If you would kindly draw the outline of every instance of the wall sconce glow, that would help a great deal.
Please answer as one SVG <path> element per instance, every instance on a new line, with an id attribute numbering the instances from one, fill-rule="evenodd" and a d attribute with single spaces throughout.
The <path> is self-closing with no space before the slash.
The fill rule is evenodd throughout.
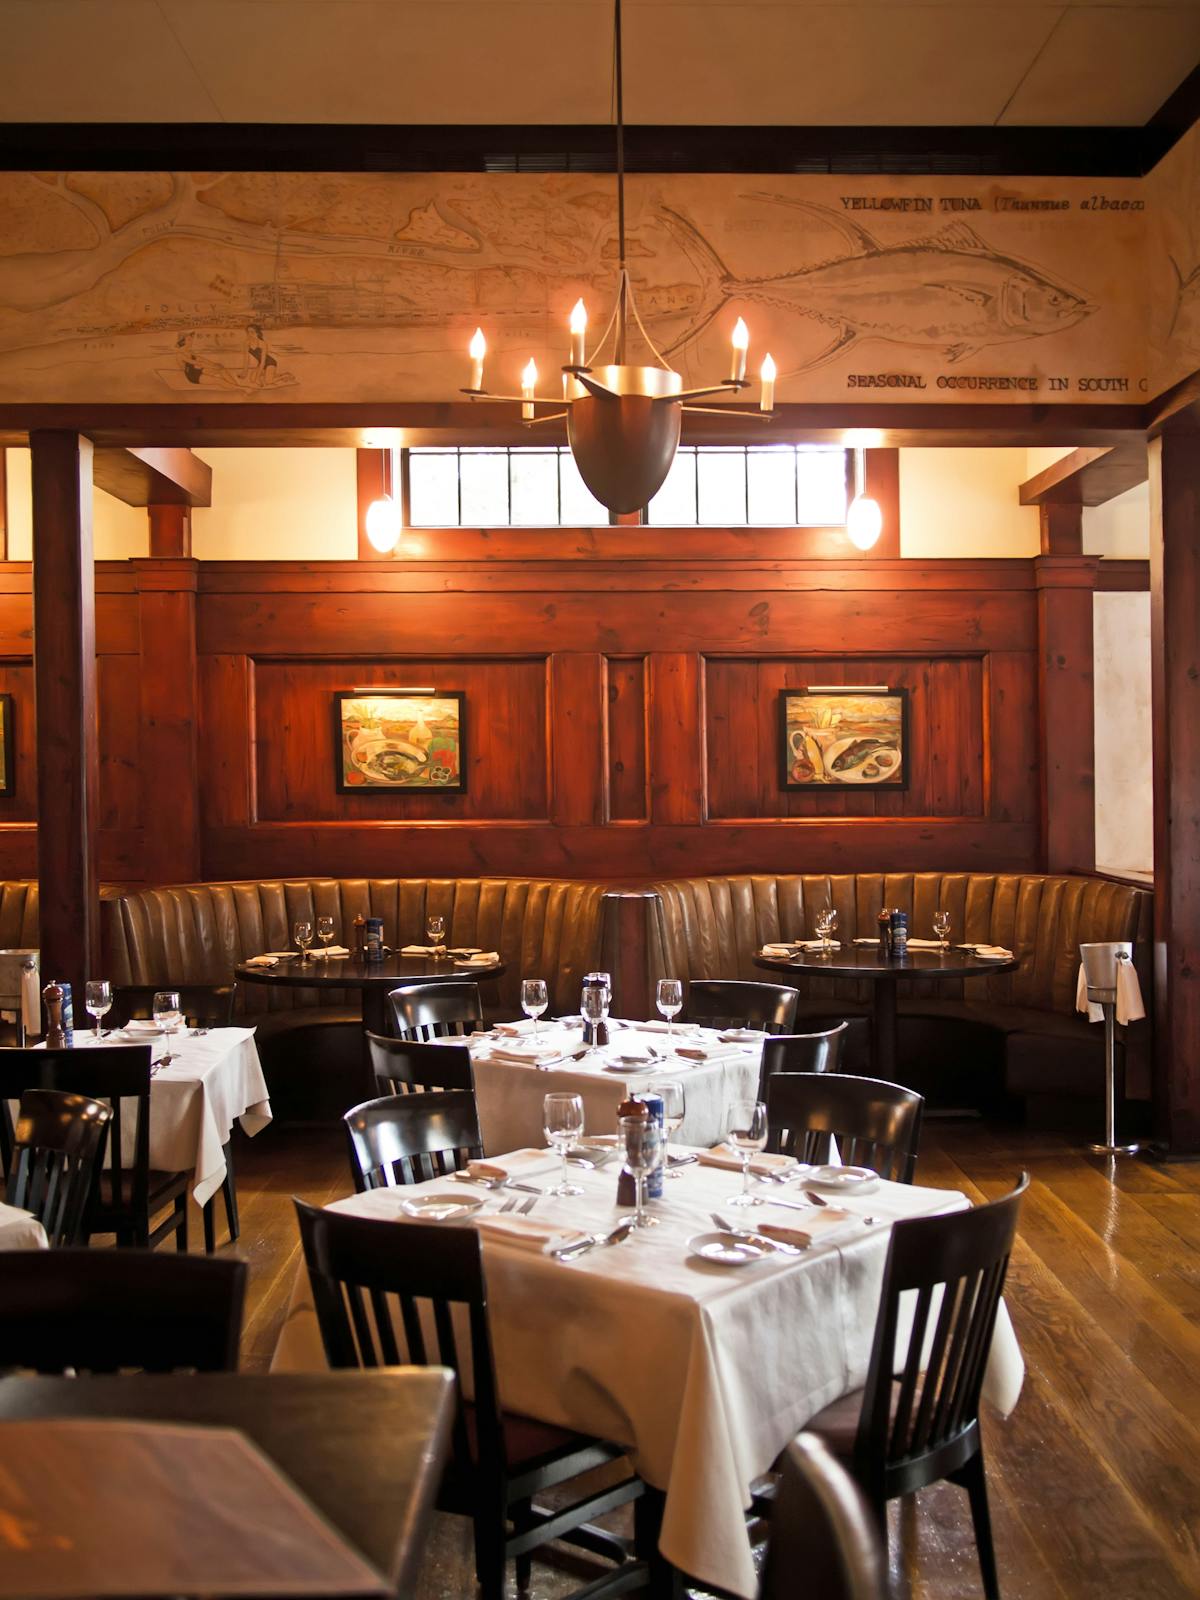
<path id="1" fill-rule="evenodd" d="M 739 317 L 734 327 L 731 338 L 732 349 L 731 382 L 742 382 L 745 378 L 749 341 L 749 331 L 743 319 Z"/>
<path id="2" fill-rule="evenodd" d="M 365 520 L 365 532 L 372 547 L 381 554 L 391 554 L 399 541 L 402 530 L 401 509 L 398 503 L 388 494 L 368 505 Z"/>
<path id="3" fill-rule="evenodd" d="M 468 352 L 472 362 L 470 387 L 474 390 L 482 390 L 483 382 L 484 361 L 486 354 L 487 347 L 485 337 L 481 328 L 477 327 L 468 345 Z"/>
<path id="4" fill-rule="evenodd" d="M 880 538 L 882 530 L 882 513 L 879 504 L 875 500 L 859 493 L 851 503 L 847 513 L 846 530 L 850 542 L 859 550 L 866 551 L 872 548 Z"/>

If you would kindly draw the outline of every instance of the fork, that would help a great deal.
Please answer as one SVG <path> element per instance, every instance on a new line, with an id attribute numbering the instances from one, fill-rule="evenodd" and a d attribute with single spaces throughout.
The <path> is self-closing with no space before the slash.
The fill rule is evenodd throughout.
<path id="1" fill-rule="evenodd" d="M 516 1197 L 511 1197 L 502 1203 L 495 1214 L 506 1214 L 514 1210 L 518 1203 Z"/>
<path id="2" fill-rule="evenodd" d="M 538 1197 L 536 1195 L 526 1200 L 517 1204 L 517 1214 L 522 1215 L 528 1215 L 537 1204 Z"/>

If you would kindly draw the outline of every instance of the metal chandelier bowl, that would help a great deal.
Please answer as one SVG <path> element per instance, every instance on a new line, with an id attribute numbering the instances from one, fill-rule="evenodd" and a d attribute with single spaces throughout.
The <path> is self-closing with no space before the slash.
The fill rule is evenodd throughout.
<path id="1" fill-rule="evenodd" d="M 612 365 L 598 369 L 591 377 L 577 376 L 582 395 L 571 403 L 566 417 L 569 446 L 585 485 L 599 502 L 617 514 L 633 513 L 645 507 L 661 487 L 669 471 L 680 440 L 682 413 L 677 398 L 683 389 L 680 374 L 661 367 Z"/>

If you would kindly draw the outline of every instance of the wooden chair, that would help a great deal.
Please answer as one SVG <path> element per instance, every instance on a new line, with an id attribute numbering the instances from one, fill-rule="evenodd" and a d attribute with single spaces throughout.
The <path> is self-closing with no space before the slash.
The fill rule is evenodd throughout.
<path id="1" fill-rule="evenodd" d="M 218 1028 L 233 1026 L 237 985 L 174 985 L 165 983 L 156 985 L 119 986 L 113 992 L 113 1026 L 124 1026 L 130 1019 L 152 1019 L 154 995 L 166 989 L 177 991 L 188 1028 Z M 240 1233 L 240 1227 L 231 1141 L 223 1147 L 227 1172 L 221 1186 L 230 1242 L 236 1241 Z M 215 1248 L 215 1195 L 202 1208 L 206 1253 L 212 1254 Z"/>
<path id="2" fill-rule="evenodd" d="M 810 1033 L 774 1035 L 764 1039 L 760 1075 L 759 1099 L 765 1101 L 767 1079 L 776 1072 L 836 1073 L 839 1068 L 842 1047 L 850 1024 L 844 1021 L 829 1030 Z"/>
<path id="3" fill-rule="evenodd" d="M 793 1600 L 801 1591 L 824 1600 L 887 1600 L 887 1564 L 885 1547 L 869 1507 L 853 1478 L 814 1434 L 801 1433 L 783 1455 L 759 1600 Z"/>
<path id="4" fill-rule="evenodd" d="M 7 1204 L 32 1212 L 42 1223 L 51 1247 L 75 1246 L 84 1242 L 84 1216 L 112 1112 L 109 1107 L 92 1098 L 43 1089 L 27 1089 L 21 1097 L 6 1195 Z"/>
<path id="5" fill-rule="evenodd" d="M 468 1035 L 482 1025 L 482 1006 L 478 984 L 470 981 L 404 984 L 389 992 L 395 1031 L 399 1038 L 418 1042 L 440 1037 Z"/>
<path id="6" fill-rule="evenodd" d="M 187 1251 L 188 1173 L 151 1171 L 149 1164 L 149 1122 L 151 1047 L 145 1044 L 88 1049 L 0 1051 L 0 1115 L 7 1115 L 2 1102 L 18 1098 L 29 1088 L 51 1089 L 106 1101 L 111 1110 L 108 1142 L 84 1220 L 84 1235 L 114 1232 L 118 1245 L 152 1248 L 173 1232 L 179 1252 Z M 171 1214 L 152 1228 L 152 1220 L 169 1206 Z M 122 1165 L 124 1148 L 132 1149 L 132 1164 Z"/>
<path id="7" fill-rule="evenodd" d="M 483 1153 L 474 1093 L 466 1089 L 429 1093 L 409 1093 L 372 1099 L 349 1110 L 343 1117 L 349 1139 L 352 1173 L 357 1193 L 384 1186 L 413 1184 L 452 1173 Z"/>
<path id="8" fill-rule="evenodd" d="M 159 1373 L 191 1368 L 197 1371 L 236 1371 L 247 1270 L 245 1264 L 234 1259 L 158 1254 L 148 1251 L 65 1249 L 48 1251 L 9 1251 L 0 1256 L 0 1367 L 29 1368 L 44 1374 L 60 1374 L 68 1369 L 101 1374 L 130 1368 Z"/>
<path id="9" fill-rule="evenodd" d="M 897 1222 L 892 1230 L 869 1369 L 864 1388 L 824 1409 L 807 1426 L 850 1467 L 872 1506 L 886 1539 L 886 1502 L 945 1478 L 968 1491 L 986 1600 L 999 1600 L 999 1586 L 992 1538 L 979 1417 L 980 1392 L 1028 1175 L 1023 1172 L 1015 1189 L 1000 1200 L 965 1211 Z M 900 1323 L 901 1296 L 916 1296 L 910 1325 Z M 897 1348 L 898 1328 L 909 1325 L 908 1335 Z M 921 1359 L 932 1328 L 928 1357 Z"/>
<path id="10" fill-rule="evenodd" d="M 437 1044 L 383 1036 L 367 1030 L 366 1035 L 369 1054 L 376 1083 L 381 1093 L 395 1095 L 418 1091 L 460 1089 L 474 1091 L 474 1077 L 470 1053 L 466 1046 Z"/>
<path id="11" fill-rule="evenodd" d="M 533 1496 L 623 1457 L 623 1448 L 500 1409 L 492 1350 L 480 1236 L 475 1229 L 365 1219 L 309 1206 L 296 1199 L 295 1206 L 326 1356 L 332 1368 L 393 1366 L 402 1362 L 445 1365 L 460 1375 L 469 1368 L 472 1402 L 464 1402 L 462 1381 L 457 1385 L 451 1459 L 442 1483 L 439 1507 L 473 1518 L 476 1566 L 483 1600 L 503 1600 L 506 1562 L 515 1557 L 518 1589 L 527 1588 L 533 1549 L 555 1538 L 619 1559 L 621 1564 L 586 1588 L 587 1600 L 595 1600 L 645 1585 L 646 1564 L 627 1559 L 623 1542 L 586 1522 L 640 1497 L 643 1485 L 635 1476 L 604 1484 L 558 1510 L 546 1511 L 533 1505 Z M 418 1317 L 417 1301 L 430 1301 L 428 1320 Z"/>
<path id="12" fill-rule="evenodd" d="M 795 1026 L 798 991 L 790 986 L 732 980 L 692 980 L 688 987 L 685 1015 L 688 1021 L 718 1028 L 754 1027 L 778 1034 L 790 1033 Z"/>
<path id="13" fill-rule="evenodd" d="M 843 1164 L 868 1167 L 892 1182 L 913 1182 L 920 1139 L 924 1100 L 917 1092 L 876 1079 L 828 1073 L 776 1072 L 767 1078 L 768 1148 L 790 1154 L 802 1162 L 827 1162 L 831 1137 L 836 1139 Z"/>

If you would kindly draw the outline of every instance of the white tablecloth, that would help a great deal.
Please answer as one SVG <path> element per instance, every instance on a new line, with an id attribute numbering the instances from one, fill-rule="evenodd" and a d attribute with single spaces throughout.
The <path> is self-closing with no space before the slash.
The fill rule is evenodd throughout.
<path id="1" fill-rule="evenodd" d="M 216 1028 L 198 1037 L 182 1033 L 171 1038 L 170 1051 L 180 1059 L 156 1071 L 151 1080 L 149 1140 L 149 1162 L 152 1170 L 193 1172 L 193 1197 L 202 1206 L 219 1190 L 227 1171 L 223 1147 L 229 1140 L 235 1119 L 251 1137 L 272 1120 L 267 1088 L 255 1045 L 253 1028 Z M 150 1044 L 154 1060 L 166 1052 L 164 1036 L 155 1033 L 115 1031 L 98 1045 L 91 1034 L 78 1030 L 75 1035 L 76 1049 L 101 1049 L 111 1045 Z M 122 1117 L 123 1161 L 132 1162 L 134 1127 L 132 1115 Z"/>
<path id="2" fill-rule="evenodd" d="M 684 1253 L 688 1237 L 714 1227 L 708 1212 L 721 1209 L 740 1186 L 738 1175 L 696 1165 L 685 1168 L 654 1207 L 663 1225 L 564 1264 L 488 1238 L 485 1249 L 491 1323 L 502 1402 L 507 1409 L 629 1445 L 640 1474 L 667 1494 L 660 1546 L 664 1555 L 687 1573 L 744 1597 L 757 1593 L 744 1516 L 751 1482 L 767 1470 L 788 1441 L 825 1405 L 865 1382 L 889 1233 L 886 1225 L 866 1226 L 849 1242 L 735 1269 L 699 1262 Z M 614 1223 L 617 1171 L 571 1171 L 587 1193 L 578 1199 L 538 1201 L 535 1217 L 601 1230 Z M 301 1269 L 273 1364 L 274 1370 L 305 1370 L 324 1363 L 307 1277 Z M 960 1209 L 968 1203 L 961 1193 L 881 1183 L 876 1192 L 843 1203 L 865 1216 L 893 1219 Z M 1024 1367 L 1006 1311 L 998 1321 L 985 1388 L 986 1397 L 1006 1412 L 1017 1402 Z M 387 1189 L 340 1201 L 334 1209 L 381 1218 L 397 1218 L 400 1193 Z M 766 1206 L 754 1208 L 754 1220 L 804 1221 L 799 1212 Z"/>
<path id="3" fill-rule="evenodd" d="M 48 1241 L 42 1224 L 30 1212 L 0 1202 L 0 1251 L 23 1249 L 44 1249 L 48 1247 Z"/>
<path id="4" fill-rule="evenodd" d="M 726 1136 L 729 1107 L 738 1099 L 756 1098 L 761 1058 L 761 1039 L 739 1046 L 720 1046 L 716 1031 L 696 1028 L 675 1032 L 676 1045 L 702 1045 L 732 1051 L 721 1060 L 699 1063 L 676 1057 L 649 1070 L 621 1066 L 619 1054 L 643 1050 L 648 1043 L 665 1052 L 665 1034 L 639 1031 L 633 1023 L 612 1031 L 609 1045 L 577 1062 L 543 1071 L 529 1065 L 491 1059 L 492 1049 L 531 1043 L 532 1035 L 524 1032 L 519 1039 L 478 1034 L 471 1044 L 480 1125 L 486 1153 L 494 1154 L 543 1143 L 543 1098 L 548 1091 L 578 1092 L 584 1100 L 585 1133 L 615 1133 L 617 1107 L 630 1091 L 653 1090 L 657 1081 L 679 1081 L 685 1088 L 685 1120 L 675 1137 L 677 1143 L 708 1147 Z M 568 1054 L 583 1047 L 580 1031 L 543 1023 L 539 1035 L 543 1042 L 559 1045 Z M 462 1045 L 462 1039 L 445 1042 Z"/>

